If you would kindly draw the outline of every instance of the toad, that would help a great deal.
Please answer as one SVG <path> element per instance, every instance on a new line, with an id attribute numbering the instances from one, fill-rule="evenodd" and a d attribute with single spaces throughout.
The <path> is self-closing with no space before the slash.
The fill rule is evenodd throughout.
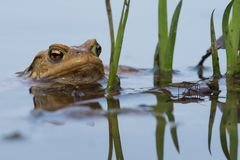
<path id="1" fill-rule="evenodd" d="M 69 46 L 61 44 L 54 44 L 50 45 L 48 49 L 40 52 L 36 55 L 29 67 L 28 67 L 23 71 L 18 74 L 26 79 L 38 81 L 50 82 L 56 82 L 64 84 L 70 84 L 74 85 L 89 84 L 95 83 L 100 80 L 104 77 L 104 67 L 102 62 L 99 56 L 101 52 L 101 47 L 95 39 L 91 39 L 86 41 L 86 42 L 79 46 Z"/>

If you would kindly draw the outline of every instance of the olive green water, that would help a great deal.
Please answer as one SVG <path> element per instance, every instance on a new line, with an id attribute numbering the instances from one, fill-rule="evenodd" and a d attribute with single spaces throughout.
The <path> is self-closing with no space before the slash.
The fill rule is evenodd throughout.
<path id="1" fill-rule="evenodd" d="M 59 42 L 71 45 L 78 45 L 90 38 L 96 38 L 102 46 L 103 50 L 101 57 L 106 65 L 109 61 L 110 47 L 108 25 L 104 2 L 90 0 L 82 2 L 74 0 L 68 1 L 49 1 L 33 2 L 28 0 L 16 1 L 1 2 L 0 9 L 1 28 L 0 33 L 1 50 L 0 67 L 0 80 L 0 158 L 13 160 L 18 159 L 132 159 L 221 159 L 233 158 L 238 159 L 239 148 L 238 143 L 238 123 L 239 95 L 238 91 L 226 91 L 226 83 L 224 79 L 219 81 L 221 93 L 202 94 L 198 93 L 183 102 L 182 95 L 185 89 L 171 88 L 172 95 L 165 91 L 154 87 L 153 82 L 153 74 L 151 70 L 157 37 L 157 2 L 132 1 L 126 32 L 120 64 L 128 65 L 138 68 L 150 68 L 143 73 L 131 75 L 126 74 L 120 76 L 122 89 L 121 94 L 112 98 L 105 98 L 98 86 L 92 90 L 71 88 L 62 92 L 52 90 L 37 88 L 35 84 L 28 83 L 16 77 L 13 73 L 23 70 L 30 63 L 37 52 L 47 48 L 50 44 Z M 228 1 L 194 1 L 186 0 L 183 5 L 182 14 L 180 18 L 178 34 L 176 45 L 174 68 L 179 71 L 173 78 L 173 82 L 192 81 L 199 81 L 195 70 L 188 69 L 196 64 L 210 43 L 209 22 L 212 9 L 216 8 L 215 17 L 217 34 L 220 35 L 221 18 L 224 8 Z M 114 21 L 116 27 L 121 9 L 121 1 L 113 3 Z M 225 56 L 220 51 L 221 71 L 225 72 Z M 93 92 L 102 95 L 98 98 L 90 98 L 85 95 Z M 174 8 L 177 2 L 172 0 L 169 4 L 169 11 Z M 205 76 L 211 76 L 211 70 L 205 71 Z M 205 64 L 210 67 L 210 60 Z"/>

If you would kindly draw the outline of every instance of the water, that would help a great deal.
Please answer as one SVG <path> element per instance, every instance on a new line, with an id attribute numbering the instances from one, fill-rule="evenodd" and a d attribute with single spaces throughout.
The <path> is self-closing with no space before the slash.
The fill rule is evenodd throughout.
<path id="1" fill-rule="evenodd" d="M 8 1 L 1 1 L 0 10 L 1 27 L 0 34 L 1 49 L 0 68 L 1 73 L 0 78 L 0 111 L 0 158 L 12 160 L 17 159 L 107 159 L 111 152 L 109 148 L 113 148 L 113 160 L 116 157 L 128 159 L 226 159 L 222 145 L 224 141 L 223 134 L 220 130 L 220 126 L 227 126 L 227 136 L 233 138 L 227 141 L 233 155 L 239 154 L 239 148 L 235 149 L 237 140 L 236 117 L 227 115 L 232 115 L 236 108 L 224 109 L 217 107 L 215 112 L 210 112 L 212 102 L 207 95 L 197 103 L 173 103 L 165 100 L 168 96 L 161 93 L 142 93 L 153 87 L 153 76 L 151 72 L 145 74 L 129 76 L 124 74 L 121 78 L 123 91 L 121 95 L 111 99 L 101 98 L 84 101 L 80 99 L 65 96 L 55 97 L 50 94 L 39 98 L 29 93 L 29 88 L 33 85 L 25 82 L 15 77 L 14 73 L 22 70 L 28 66 L 37 52 L 47 48 L 50 44 L 59 42 L 71 45 L 78 45 L 91 38 L 96 38 L 102 46 L 103 50 L 101 57 L 106 65 L 109 61 L 110 46 L 107 20 L 104 2 L 91 0 L 87 1 L 70 0 L 66 2 L 62 0 L 58 1 L 54 0 L 50 1 L 43 0 L 37 2 L 28 0 L 16 1 L 10 0 Z M 224 8 L 228 2 L 227 0 L 221 2 L 214 0 L 210 2 L 206 0 L 200 1 L 185 0 L 180 19 L 175 53 L 174 68 L 181 72 L 173 77 L 173 82 L 190 81 L 198 81 L 197 72 L 188 68 L 196 65 L 210 43 L 209 24 L 211 11 L 216 7 L 215 18 L 216 34 L 221 35 L 221 18 Z M 131 5 L 122 54 L 120 63 L 138 68 L 151 68 L 157 37 L 157 1 L 133 1 Z M 56 107 L 54 112 L 35 110 L 36 104 L 36 98 L 41 105 L 47 96 L 50 96 L 48 103 Z M 116 28 L 122 4 L 114 1 L 113 6 L 115 27 Z M 225 81 L 220 81 L 221 91 L 219 100 L 225 103 L 226 99 Z M 209 134 L 209 119 L 210 113 L 215 113 L 212 134 Z M 222 72 L 225 72 L 225 55 L 221 53 L 220 60 Z M 58 101 L 63 99 L 65 105 L 70 107 L 59 109 L 54 100 Z M 173 11 L 177 1 L 169 1 L 169 10 Z M 209 135 L 211 135 L 211 154 L 209 153 L 208 144 Z M 115 145 L 109 145 L 109 134 Z M 111 107 L 116 107 L 112 112 L 107 112 Z M 95 108 L 90 110 L 84 106 L 91 106 Z M 211 76 L 211 69 L 205 75 Z M 206 65 L 210 66 L 211 61 L 207 61 Z M 233 124 L 228 126 L 224 122 Z"/>

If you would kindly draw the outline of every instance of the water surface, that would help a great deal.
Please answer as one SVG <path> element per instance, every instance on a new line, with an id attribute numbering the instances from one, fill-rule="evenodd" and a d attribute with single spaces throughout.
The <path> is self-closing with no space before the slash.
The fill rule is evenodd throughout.
<path id="1" fill-rule="evenodd" d="M 182 103 L 169 101 L 169 95 L 158 91 L 151 93 L 142 92 L 153 88 L 153 76 L 151 72 L 134 76 L 125 75 L 121 76 L 122 94 L 111 99 L 101 98 L 84 101 L 78 96 L 66 97 L 66 106 L 70 107 L 60 109 L 56 107 L 53 111 L 42 111 L 36 105 L 36 101 L 41 103 L 48 94 L 36 98 L 35 94 L 30 94 L 29 89 L 33 85 L 16 78 L 14 73 L 22 70 L 29 65 L 36 53 L 46 48 L 53 43 L 64 43 L 70 45 L 78 45 L 91 38 L 96 38 L 102 46 L 103 50 L 101 57 L 106 65 L 109 61 L 110 46 L 107 19 L 104 1 L 83 1 L 71 0 L 67 2 L 62 0 L 42 1 L 37 2 L 28 0 L 16 1 L 10 0 L 1 2 L 0 9 L 1 28 L 0 33 L 1 51 L 0 66 L 1 70 L 0 81 L 0 145 L 0 159 L 9 159 L 107 159 L 108 157 L 130 159 L 225 159 L 228 154 L 224 146 L 224 132 L 220 132 L 221 126 L 226 126 L 227 136 L 232 138 L 228 139 L 228 151 L 231 145 L 230 154 L 236 158 L 239 148 L 237 148 L 238 126 L 237 121 L 232 112 L 237 113 L 235 108 L 228 110 L 221 108 L 222 104 L 213 105 L 214 100 L 210 101 L 210 96 L 199 97 L 203 99 L 193 103 Z M 221 17 L 228 0 L 220 1 L 197 1 L 185 0 L 180 20 L 173 67 L 181 72 L 173 77 L 173 82 L 190 81 L 199 81 L 196 72 L 188 69 L 196 64 L 210 44 L 209 25 L 211 11 L 216 7 L 215 18 L 217 35 L 221 35 Z M 132 0 L 120 64 L 152 69 L 153 56 L 157 40 L 157 1 L 136 1 Z M 116 28 L 121 8 L 121 1 L 113 2 L 114 20 Z M 220 83 L 221 91 L 219 101 L 226 102 L 226 90 L 224 79 Z M 225 72 L 225 57 L 222 53 L 220 57 L 222 71 Z M 169 1 L 169 10 L 172 11 L 178 1 Z M 64 97 L 55 97 L 51 95 L 49 103 L 60 99 L 64 100 Z M 211 69 L 205 75 L 211 76 Z M 238 101 L 235 96 L 234 105 Z M 214 118 L 210 119 L 210 112 Z M 207 67 L 211 62 L 207 61 Z M 227 126 L 227 122 L 233 125 Z M 211 147 L 208 146 L 211 139 Z"/>

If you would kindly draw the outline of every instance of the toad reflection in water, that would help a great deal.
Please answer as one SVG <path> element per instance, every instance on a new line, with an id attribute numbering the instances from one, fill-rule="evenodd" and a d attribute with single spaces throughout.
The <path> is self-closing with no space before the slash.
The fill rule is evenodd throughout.
<path id="1" fill-rule="evenodd" d="M 114 150 L 115 152 L 116 159 L 124 159 L 122 148 L 119 128 L 118 119 L 118 113 L 120 110 L 120 104 L 119 100 L 112 97 L 106 97 L 108 108 L 107 112 L 104 112 L 104 114 L 98 114 L 103 111 L 102 107 L 98 101 L 93 101 L 89 102 L 83 101 L 86 100 L 92 99 L 100 97 L 104 97 L 104 89 L 99 85 L 88 85 L 80 86 L 76 88 L 72 86 L 70 87 L 65 85 L 57 84 L 61 86 L 56 85 L 55 88 L 49 88 L 46 86 L 45 88 L 37 86 L 32 87 L 30 90 L 34 97 L 34 103 L 35 109 L 39 109 L 39 108 L 43 109 L 47 111 L 54 111 L 73 105 L 76 107 L 87 107 L 90 109 L 88 113 L 84 110 L 68 112 L 68 116 L 71 118 L 79 118 L 91 116 L 91 115 L 96 116 L 105 116 L 108 122 L 109 134 L 109 142 L 108 159 L 112 159 Z M 94 112 L 99 111 L 101 112 Z M 78 103 L 76 103 L 79 102 L 79 106 Z"/>
<path id="2" fill-rule="evenodd" d="M 75 86 L 71 85 L 65 85 L 57 83 L 53 84 L 42 84 L 30 87 L 30 93 L 34 95 L 34 98 L 33 98 L 35 109 L 42 109 L 48 111 L 55 111 L 72 105 L 76 105 L 76 102 L 97 98 L 104 97 L 105 92 L 103 87 L 100 84 L 82 85 Z"/>

